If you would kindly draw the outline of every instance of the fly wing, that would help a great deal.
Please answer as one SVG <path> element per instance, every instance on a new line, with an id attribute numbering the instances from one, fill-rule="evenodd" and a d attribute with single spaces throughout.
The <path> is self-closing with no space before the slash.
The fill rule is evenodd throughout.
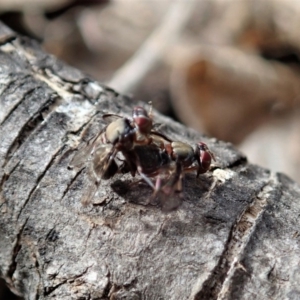
<path id="1" fill-rule="evenodd" d="M 110 144 L 100 144 L 97 148 L 93 149 L 91 156 L 93 158 L 88 162 L 87 175 L 88 180 L 86 180 L 85 185 L 85 189 L 86 191 L 82 200 L 82 205 L 87 205 L 92 202 L 92 200 L 95 196 L 100 185 L 101 179 L 105 180 L 111 178 L 116 174 L 118 170 L 118 166 L 114 159 L 115 151 L 114 147 Z"/>
<path id="2" fill-rule="evenodd" d="M 91 153 L 94 145 L 92 144 L 88 145 L 86 145 L 82 147 L 82 148 L 78 150 L 72 159 L 69 165 L 70 168 L 80 168 L 84 166 L 90 158 Z"/>
<path id="3" fill-rule="evenodd" d="M 167 212 L 175 209 L 180 206 L 183 197 L 182 188 L 182 181 L 183 177 L 182 170 L 183 168 L 181 164 L 177 163 L 176 166 L 175 170 L 171 176 L 169 178 L 166 184 L 162 187 L 161 192 L 160 202 L 161 204 L 162 210 Z"/>
<path id="4" fill-rule="evenodd" d="M 84 166 L 87 162 L 91 160 L 91 156 L 96 146 L 101 143 L 100 138 L 102 134 L 106 129 L 106 126 L 105 128 L 88 140 L 86 144 L 78 148 L 77 152 L 76 153 L 72 159 L 69 165 L 70 168 L 80 168 Z M 85 131 L 82 136 L 86 135 L 86 131 Z"/>
<path id="5" fill-rule="evenodd" d="M 85 192 L 83 197 L 81 201 L 84 206 L 90 204 L 95 196 L 100 185 L 101 179 L 108 179 L 104 176 L 106 173 L 107 165 L 110 155 L 110 145 L 105 144 L 101 144 L 95 149 L 93 149 L 90 155 L 90 159 L 88 163 L 87 170 L 87 176 L 85 182 Z M 93 144 L 89 146 L 95 146 Z"/>
<path id="6" fill-rule="evenodd" d="M 91 178 L 87 179 L 86 178 L 84 185 L 84 193 L 82 199 L 81 197 L 81 202 L 83 206 L 86 206 L 92 202 L 93 198 L 94 198 L 100 184 L 100 182 L 94 180 L 90 180 Z M 88 171 L 88 178 L 93 176 L 90 174 L 89 173 L 91 172 L 90 167 Z"/>
<path id="7" fill-rule="evenodd" d="M 122 116 L 114 114 L 104 114 L 102 117 L 102 119 L 106 122 L 104 123 L 108 124 L 117 120 L 124 117 L 122 117 Z"/>
<path id="8" fill-rule="evenodd" d="M 165 142 L 166 143 L 172 143 L 173 141 L 165 135 L 157 131 L 153 130 L 150 133 L 151 137 L 155 138 L 153 139 L 158 139 Z"/>
<path id="9" fill-rule="evenodd" d="M 182 194 L 176 193 L 175 193 L 170 196 L 166 197 L 168 196 L 164 194 L 162 195 L 160 195 L 160 202 L 161 210 L 164 212 L 170 212 L 176 210 L 182 203 Z"/>
<path id="10" fill-rule="evenodd" d="M 109 144 L 102 144 L 96 148 L 93 154 L 93 170 L 97 179 L 108 179 L 114 176 L 118 170 L 118 166 L 115 161 L 115 156 L 117 152 L 117 151 L 113 145 Z"/>

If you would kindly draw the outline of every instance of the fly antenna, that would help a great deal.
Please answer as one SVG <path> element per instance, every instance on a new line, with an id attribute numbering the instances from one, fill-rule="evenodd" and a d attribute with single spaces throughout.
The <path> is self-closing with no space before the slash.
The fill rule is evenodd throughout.
<path id="1" fill-rule="evenodd" d="M 153 106 L 152 101 L 149 101 L 148 103 L 150 107 L 149 109 L 149 113 L 148 113 L 150 118 L 152 119 L 153 115 L 153 111 L 152 113 L 153 109 Z"/>

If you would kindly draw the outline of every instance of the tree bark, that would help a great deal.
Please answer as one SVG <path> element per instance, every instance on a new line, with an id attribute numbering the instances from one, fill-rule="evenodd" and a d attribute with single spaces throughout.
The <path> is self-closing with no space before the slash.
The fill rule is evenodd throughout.
<path id="1" fill-rule="evenodd" d="M 184 140 L 192 144 L 200 140 L 206 142 L 218 159 L 209 172 L 198 179 L 192 174 L 184 176 L 184 203 L 176 210 L 166 214 L 158 207 L 146 204 L 145 199 L 151 195 L 151 190 L 145 185 L 134 186 L 129 183 L 135 180 L 129 175 L 118 175 L 107 181 L 102 181 L 92 204 L 85 207 L 81 204 L 81 199 L 88 191 L 88 181 L 84 170 L 72 170 L 68 167 L 77 147 L 84 144 L 83 130 L 87 128 L 90 137 L 104 127 L 101 116 L 108 112 L 130 116 L 133 104 L 131 100 L 100 84 L 42 51 L 36 42 L 19 36 L 0 24 L 0 92 L 0 274 L 13 292 L 27 299 L 300 299 L 300 289 L 298 285 L 300 274 L 299 235 L 300 187 L 284 175 L 276 174 L 247 162 L 246 158 L 229 144 L 205 137 L 155 112 L 155 122 L 163 124 L 163 132 L 175 140 Z"/>

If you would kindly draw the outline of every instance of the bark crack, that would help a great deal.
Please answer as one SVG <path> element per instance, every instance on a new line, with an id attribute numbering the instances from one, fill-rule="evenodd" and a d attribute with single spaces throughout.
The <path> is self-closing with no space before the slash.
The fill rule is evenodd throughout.
<path id="1" fill-rule="evenodd" d="M 81 174 L 85 169 L 85 167 L 84 167 L 80 169 L 72 179 L 70 182 L 67 186 L 63 193 L 62 198 L 61 196 L 60 201 L 62 201 L 74 183 Z"/>
<path id="2" fill-rule="evenodd" d="M 45 287 L 44 290 L 44 296 L 48 296 L 52 293 L 58 288 L 62 285 L 66 283 L 69 280 L 67 279 L 64 280 L 56 285 L 54 286 Z"/>
<path id="3" fill-rule="evenodd" d="M 70 131 L 67 133 L 77 135 L 81 133 L 81 132 L 85 132 L 83 131 L 88 128 L 89 124 L 92 124 L 97 116 L 98 116 L 100 112 L 98 111 L 92 115 L 89 120 L 85 122 L 77 129 L 73 131 Z"/>
<path id="4" fill-rule="evenodd" d="M 21 244 L 21 236 L 27 223 L 29 218 L 27 218 L 24 223 L 21 227 L 16 236 L 16 237 L 12 252 L 11 262 L 9 267 L 7 273 L 8 278 L 11 280 L 11 284 L 13 284 L 12 278 L 17 266 L 16 258 L 21 249 L 22 245 Z"/>
<path id="5" fill-rule="evenodd" d="M 43 82 L 59 95 L 63 98 L 72 98 L 74 94 L 68 91 L 67 83 L 62 81 L 60 77 L 53 75 L 52 81 L 45 76 L 41 74 L 36 73 L 35 75 L 37 79 Z"/>
<path id="6" fill-rule="evenodd" d="M 244 156 L 240 156 L 239 158 L 227 166 L 227 168 L 232 169 L 242 166 L 246 165 L 247 163 L 248 162 L 246 157 Z"/>
<path id="7" fill-rule="evenodd" d="M 30 75 L 26 75 L 21 79 L 13 79 L 8 83 L 7 84 L 1 93 L 1 97 L 5 98 L 4 99 L 4 100 L 1 99 L 2 104 L 4 102 L 5 104 L 6 96 L 6 95 L 10 95 L 16 93 L 16 91 L 26 84 L 27 83 L 27 79 L 30 78 Z M 8 118 L 11 113 L 11 111 L 15 110 L 15 109 L 22 101 L 24 97 L 21 97 L 15 102 L 13 106 L 10 107 L 10 111 L 11 110 L 6 117 L 4 117 L 3 112 L 3 110 L 0 116 L 0 124 L 4 123 L 4 121 Z M 8 74 L 5 76 L 12 76 L 15 74 Z"/>
<path id="8" fill-rule="evenodd" d="M 248 243 L 255 230 L 258 223 L 259 223 L 267 205 L 271 192 L 278 188 L 278 180 L 276 174 L 271 174 L 268 182 L 264 185 L 260 191 L 254 198 L 250 205 L 242 213 L 233 227 L 224 251 L 219 260 L 218 264 L 212 272 L 210 276 L 204 283 L 201 290 L 193 296 L 195 300 L 206 299 L 211 299 L 222 300 L 226 299 L 227 293 L 230 287 L 232 277 L 238 268 L 243 268 L 240 262 L 241 258 Z"/>
<path id="9" fill-rule="evenodd" d="M 22 212 L 31 198 L 34 192 L 39 188 L 39 184 L 44 177 L 45 175 L 52 165 L 53 162 L 61 152 L 64 147 L 65 146 L 62 146 L 55 152 L 53 156 L 49 162 L 46 166 L 44 170 L 38 177 L 35 185 L 30 192 L 28 196 L 21 207 L 19 212 L 17 216 L 17 220 L 19 220 L 19 218 Z"/>
<path id="10" fill-rule="evenodd" d="M 39 110 L 39 111 L 34 114 L 23 126 L 8 149 L 5 156 L 4 162 L 2 167 L 5 168 L 10 159 L 14 154 L 21 146 L 30 135 L 40 123 L 41 124 L 44 120 L 48 113 L 49 115 L 48 109 L 49 105 L 52 105 L 55 100 L 49 99 Z M 33 89 L 32 92 L 34 91 Z"/>
<path id="11" fill-rule="evenodd" d="M 1 198 L 2 195 L 4 183 L 8 180 L 10 176 L 19 165 L 20 165 L 21 161 L 20 159 L 15 165 L 10 172 L 7 173 L 5 172 L 2 174 L 1 173 L 0 176 L 2 175 L 3 176 L 1 177 L 0 178 L 0 196 Z M 0 199 L 1 202 L 0 209 L 2 205 L 3 204 L 5 203 L 4 197 L 2 200 L 0 197 Z"/>
<path id="12" fill-rule="evenodd" d="M 83 270 L 80 274 L 72 276 L 72 277 L 64 279 L 59 283 L 53 286 L 49 286 L 44 288 L 44 296 L 48 296 L 61 286 L 67 283 L 71 283 L 75 281 L 77 279 L 85 275 L 92 266 L 89 266 Z"/>
<path id="13" fill-rule="evenodd" d="M 43 88 L 38 86 L 34 86 L 34 87 L 29 89 L 29 90 L 25 92 L 20 100 L 10 111 L 3 119 L 1 123 L 5 123 L 8 119 L 18 108 L 23 102 L 25 98 L 36 92 L 37 89 L 43 90 Z"/>

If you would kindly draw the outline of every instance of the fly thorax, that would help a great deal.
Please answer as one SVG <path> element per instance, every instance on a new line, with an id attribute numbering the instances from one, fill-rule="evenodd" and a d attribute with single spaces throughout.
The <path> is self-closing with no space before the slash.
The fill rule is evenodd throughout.
<path id="1" fill-rule="evenodd" d="M 172 142 L 173 154 L 172 152 L 173 159 L 178 160 L 182 162 L 185 162 L 190 163 L 193 158 L 194 154 L 194 151 L 192 147 L 188 144 L 182 142 L 176 141 L 177 142 Z"/>
<path id="2" fill-rule="evenodd" d="M 123 139 L 122 138 L 128 135 L 131 129 L 130 125 L 127 119 L 121 118 L 114 121 L 108 125 L 105 132 L 106 136 L 107 143 L 115 144 L 119 141 Z"/>

